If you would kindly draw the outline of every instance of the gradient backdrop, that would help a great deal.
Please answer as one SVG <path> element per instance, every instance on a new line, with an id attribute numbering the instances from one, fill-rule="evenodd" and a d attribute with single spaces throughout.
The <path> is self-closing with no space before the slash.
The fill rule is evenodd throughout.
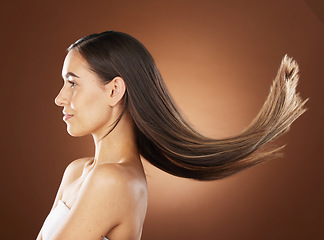
<path id="1" fill-rule="evenodd" d="M 324 239 L 323 132 L 323 80 L 324 54 L 323 0 L 267 1 L 250 0 L 244 1 L 209 0 L 175 1 L 59 1 L 19 1 L 2 2 L 0 10 L 1 40 L 1 157 L 1 239 L 35 239 L 51 207 L 65 167 L 75 158 L 93 155 L 94 149 L 91 137 L 75 138 L 68 136 L 62 117 L 62 109 L 54 105 L 54 99 L 62 85 L 61 70 L 67 47 L 81 36 L 110 29 L 126 32 L 141 40 L 153 55 L 169 89 L 180 109 L 193 126 L 207 136 L 217 138 L 232 136 L 244 129 L 255 116 L 265 100 L 282 58 L 286 53 L 296 59 L 301 69 L 301 79 L 298 88 L 303 98 L 311 98 L 307 105 L 310 110 L 294 123 L 290 131 L 277 141 L 278 145 L 286 142 L 285 157 L 255 167 L 223 180 L 211 182 L 200 182 L 173 177 L 145 163 L 149 188 L 149 205 L 142 240 L 244 240 L 250 239 L 275 240 Z"/>

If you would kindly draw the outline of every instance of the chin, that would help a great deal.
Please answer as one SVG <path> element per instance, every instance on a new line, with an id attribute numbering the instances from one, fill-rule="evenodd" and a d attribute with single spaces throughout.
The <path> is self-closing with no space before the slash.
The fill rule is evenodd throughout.
<path id="1" fill-rule="evenodd" d="M 67 128 L 67 132 L 68 132 L 70 136 L 76 137 L 80 137 L 88 135 L 89 133 L 82 131 L 74 129 L 72 129 L 72 128 L 68 126 Z"/>

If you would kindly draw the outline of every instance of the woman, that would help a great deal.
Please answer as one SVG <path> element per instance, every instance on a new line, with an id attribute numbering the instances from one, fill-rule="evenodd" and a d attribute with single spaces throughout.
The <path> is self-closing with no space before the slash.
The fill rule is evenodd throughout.
<path id="1" fill-rule="evenodd" d="M 51 211 L 46 219 L 37 240 L 82 239 L 88 240 L 103 239 L 117 240 L 140 239 L 147 206 L 147 188 L 144 170 L 140 159 L 140 155 L 157 167 L 173 175 L 200 180 L 213 180 L 225 177 L 277 155 L 280 148 L 254 153 L 262 146 L 287 131 L 291 123 L 305 111 L 304 104 L 295 92 L 298 78 L 298 66 L 294 61 L 286 56 L 283 60 L 269 95 L 260 112 L 247 129 L 237 136 L 232 138 L 217 140 L 204 137 L 187 124 L 179 113 L 170 96 L 159 72 L 150 54 L 140 42 L 125 33 L 109 31 L 86 36 L 69 47 L 62 71 L 64 85 L 55 100 L 56 105 L 63 107 L 64 120 L 67 125 L 67 130 L 71 136 L 81 136 L 92 134 L 95 144 L 95 157 L 74 160 L 66 169 Z"/>

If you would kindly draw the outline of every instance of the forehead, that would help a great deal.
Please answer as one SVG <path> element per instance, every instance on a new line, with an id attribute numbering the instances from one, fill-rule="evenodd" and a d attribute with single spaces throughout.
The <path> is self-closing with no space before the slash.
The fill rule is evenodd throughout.
<path id="1" fill-rule="evenodd" d="M 70 72 L 74 73 L 78 75 L 78 74 L 83 75 L 81 74 L 89 73 L 90 68 L 87 62 L 86 61 L 78 51 L 73 49 L 74 50 L 69 51 L 65 58 L 62 70 L 62 73 L 63 79 L 67 73 Z"/>

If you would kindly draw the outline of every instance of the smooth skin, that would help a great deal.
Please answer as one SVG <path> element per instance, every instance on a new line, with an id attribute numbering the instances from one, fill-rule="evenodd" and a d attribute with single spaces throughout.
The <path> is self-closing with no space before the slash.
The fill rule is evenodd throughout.
<path id="1" fill-rule="evenodd" d="M 50 240 L 100 240 L 105 236 L 110 240 L 136 240 L 140 239 L 147 206 L 147 185 L 145 175 L 137 146 L 133 121 L 127 109 L 120 121 L 112 132 L 104 138 L 100 140 L 109 130 L 122 111 L 123 104 L 126 87 L 122 78 L 117 77 L 107 84 L 103 84 L 99 78 L 90 68 L 88 64 L 77 50 L 70 50 L 65 59 L 62 74 L 64 81 L 64 85 L 55 100 L 56 105 L 63 107 L 63 112 L 72 118 L 65 119 L 68 133 L 73 136 L 83 136 L 89 134 L 93 136 L 95 147 L 95 156 L 90 158 L 84 158 L 73 161 L 66 169 L 53 205 L 52 210 L 56 207 L 60 199 L 69 207 L 70 212 Z M 37 240 L 42 240 L 42 229 L 38 235 Z"/>

